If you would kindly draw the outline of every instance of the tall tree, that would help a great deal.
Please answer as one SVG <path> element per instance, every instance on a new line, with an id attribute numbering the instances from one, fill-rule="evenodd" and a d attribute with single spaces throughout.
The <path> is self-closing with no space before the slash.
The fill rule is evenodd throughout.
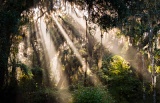
<path id="1" fill-rule="evenodd" d="M 33 4 L 38 2 L 38 0 L 35 2 L 32 0 L 27 1 L 25 0 L 0 0 L 0 32 L 0 90 L 3 89 L 4 85 L 7 84 L 8 72 L 8 59 L 10 52 L 10 50 L 13 38 L 18 34 L 18 30 L 20 25 L 21 17 L 22 12 L 26 10 L 27 11 L 31 6 L 32 8 Z M 28 2 L 30 3 L 27 3 Z"/>

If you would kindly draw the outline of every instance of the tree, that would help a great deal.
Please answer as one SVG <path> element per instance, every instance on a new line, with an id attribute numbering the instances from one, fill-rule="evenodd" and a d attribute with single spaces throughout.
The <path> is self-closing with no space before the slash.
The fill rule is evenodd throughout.
<path id="1" fill-rule="evenodd" d="M 0 64 L 1 62 L 0 69 L 0 90 L 5 84 L 5 80 L 7 79 L 7 75 L 8 71 L 7 72 L 8 59 L 10 51 L 10 48 L 12 44 L 12 38 L 13 38 L 18 35 L 23 35 L 18 33 L 18 32 L 20 25 L 24 24 L 24 21 L 26 24 L 26 18 L 28 14 L 32 13 L 30 9 L 30 8 L 35 7 L 38 5 L 40 7 L 47 7 L 47 12 L 50 12 L 52 10 L 53 6 L 53 2 L 56 2 L 53 0 L 46 1 L 36 0 L 28 0 L 30 1 L 22 0 L 0 0 L 0 29 L 1 27 L 0 34 L 1 34 L 0 37 Z"/>

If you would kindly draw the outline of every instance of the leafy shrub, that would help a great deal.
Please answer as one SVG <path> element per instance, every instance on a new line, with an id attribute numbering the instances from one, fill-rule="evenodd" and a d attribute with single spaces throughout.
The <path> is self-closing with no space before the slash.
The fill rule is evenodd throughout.
<path id="1" fill-rule="evenodd" d="M 58 103 L 57 99 L 56 98 L 57 94 L 56 96 L 56 90 L 48 88 L 42 88 L 40 89 L 40 88 L 35 91 L 30 92 L 24 91 L 21 93 L 20 93 L 19 97 L 20 99 L 18 103 Z"/>
<path id="2" fill-rule="evenodd" d="M 117 103 L 134 103 L 134 101 L 140 100 L 143 92 L 142 89 L 142 84 L 138 78 L 136 76 L 130 67 L 127 61 L 125 61 L 122 57 L 118 55 L 115 55 L 108 58 L 103 61 L 103 65 L 102 70 L 100 76 L 104 82 L 105 83 L 107 83 L 109 91 L 116 100 Z"/>
<path id="3" fill-rule="evenodd" d="M 35 68 L 29 69 L 26 67 L 28 66 L 22 65 L 22 66 L 27 68 L 27 69 L 22 69 L 27 71 L 28 72 L 24 72 L 20 77 L 18 84 L 18 90 L 19 88 L 18 93 L 18 103 L 47 103 L 51 101 L 54 103 L 57 103 L 55 93 L 56 90 L 48 87 L 44 87 L 42 84 L 42 69 L 37 67 Z"/>
<path id="4" fill-rule="evenodd" d="M 73 101 L 73 103 L 114 103 L 113 99 L 111 97 L 108 92 L 105 92 L 107 91 L 103 88 L 97 87 L 81 87 L 81 88 L 74 92 Z"/>

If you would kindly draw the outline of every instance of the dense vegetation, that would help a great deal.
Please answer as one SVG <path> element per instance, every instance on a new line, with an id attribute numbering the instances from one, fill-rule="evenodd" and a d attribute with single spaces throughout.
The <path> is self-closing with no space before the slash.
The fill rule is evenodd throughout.
<path id="1" fill-rule="evenodd" d="M 0 102 L 3 103 L 77 103 L 149 103 L 156 103 L 160 102 L 159 98 L 157 98 L 160 94 L 160 84 L 159 80 L 160 64 L 159 32 L 160 26 L 160 0 L 82 0 L 64 0 L 63 1 L 52 0 L 0 0 Z M 55 64 L 51 64 L 48 58 L 53 58 L 49 55 L 46 56 L 47 47 L 44 46 L 42 38 L 36 36 L 41 34 L 37 23 L 40 18 L 44 18 L 46 25 L 46 35 L 50 35 L 50 39 L 55 46 L 56 52 L 61 65 L 56 66 L 62 69 L 61 73 L 66 75 L 60 79 L 57 85 L 53 79 L 51 72 L 57 73 L 57 71 L 52 71 L 48 68 L 53 68 Z M 82 11 L 86 11 L 88 15 L 83 15 L 86 22 L 86 29 L 84 30 L 70 14 L 59 15 L 58 20 L 82 57 L 91 72 L 89 74 L 87 69 L 79 59 L 72 45 L 68 42 L 59 26 L 52 16 L 52 15 L 67 10 L 67 5 L 68 1 L 71 5 L 71 8 L 78 17 L 81 18 L 74 8 L 77 8 Z M 104 46 L 102 42 L 103 42 L 104 34 L 115 28 L 119 29 L 116 34 L 111 36 L 117 39 L 110 39 Z M 99 42 L 93 37 L 96 30 L 91 24 L 97 24 L 100 28 L 100 32 L 101 41 Z M 18 55 L 20 51 L 19 46 L 22 41 L 24 44 L 23 53 L 22 55 L 26 58 L 25 62 L 19 60 Z M 111 49 L 104 47 L 111 44 L 116 45 L 118 49 L 114 53 Z M 35 8 L 39 8 L 40 14 L 35 21 L 34 16 Z M 120 45 L 115 40 L 123 37 L 128 39 Z M 61 85 L 65 85 L 66 89 L 60 89 Z M 93 81 L 98 77 L 97 84 Z M 30 55 L 26 50 L 31 50 Z M 65 80 L 67 83 L 63 84 Z"/>

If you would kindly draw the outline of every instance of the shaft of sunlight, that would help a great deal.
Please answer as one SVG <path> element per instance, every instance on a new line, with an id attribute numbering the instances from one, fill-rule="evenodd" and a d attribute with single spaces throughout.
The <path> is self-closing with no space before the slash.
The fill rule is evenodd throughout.
<path id="1" fill-rule="evenodd" d="M 58 90 L 58 92 L 57 96 L 59 99 L 59 103 L 67 103 L 72 101 L 72 96 L 68 89 L 69 85 L 68 87 L 68 83 L 66 77 L 66 76 L 62 69 L 63 69 L 61 63 L 59 59 L 59 51 L 56 51 L 55 48 L 53 40 L 51 39 L 51 35 L 54 35 L 49 33 L 48 34 L 46 27 L 46 25 L 44 21 L 45 20 L 44 17 L 41 17 L 38 21 L 38 25 L 37 23 L 39 33 L 41 40 L 41 42 L 43 46 L 45 49 L 46 53 L 44 54 L 47 59 L 46 59 L 48 63 L 50 66 L 50 70 L 48 70 L 48 71 L 50 75 L 50 80 L 52 84 L 53 82 L 55 87 L 56 86 Z"/>
<path id="2" fill-rule="evenodd" d="M 49 63 L 46 65 L 49 65 L 50 69 L 48 70 L 50 77 L 50 81 L 59 89 L 65 88 L 69 87 L 66 85 L 68 85 L 66 79 L 65 81 L 65 76 L 62 70 L 61 64 L 58 58 L 59 56 L 59 52 L 55 50 L 55 48 L 53 40 L 51 38 L 51 34 L 46 31 L 47 30 L 46 28 L 46 24 L 44 20 L 45 20 L 44 17 L 42 17 L 38 19 L 38 22 L 35 22 L 35 24 L 37 27 L 36 33 L 37 32 L 38 32 L 37 35 L 38 33 L 43 47 L 45 50 L 45 54 L 44 54 L 46 58 L 47 61 L 45 62 Z M 36 13 L 34 18 L 38 17 L 38 13 L 39 14 L 37 9 L 36 8 Z M 61 82 L 63 81 L 63 83 L 59 83 Z M 60 84 L 62 85 L 59 85 Z"/>
<path id="3" fill-rule="evenodd" d="M 58 55 L 59 57 L 59 52 L 56 51 L 55 48 L 54 44 L 50 37 L 52 35 L 48 33 L 46 33 L 45 29 L 46 31 L 46 26 L 43 20 L 45 19 L 42 17 L 41 16 L 39 23 L 40 24 L 37 24 L 38 31 L 37 29 L 37 31 L 40 37 L 42 45 L 45 50 L 45 54 L 44 54 L 46 58 L 48 65 L 50 65 L 50 67 L 51 68 L 47 69 L 49 73 L 50 77 L 50 81 L 53 85 L 54 87 L 55 85 L 58 90 L 57 96 L 59 99 L 59 103 L 65 103 L 69 101 L 72 101 L 72 97 L 69 91 L 68 90 L 68 85 L 65 74 L 63 73 L 61 64 L 58 58 L 59 58 Z"/>
<path id="4" fill-rule="evenodd" d="M 71 17 L 74 18 L 75 21 L 77 21 L 82 26 L 83 29 L 85 29 L 86 28 L 86 21 L 84 20 L 84 16 L 88 17 L 88 13 L 87 10 L 79 10 L 74 3 L 74 10 L 72 9 L 70 10 L 70 12 L 68 12 L 68 15 L 70 15 Z M 70 3 L 67 3 L 67 5 L 66 5 L 67 7 L 69 6 L 70 7 L 71 4 Z M 67 10 L 67 11 L 69 11 Z M 76 12 L 76 13 L 75 13 Z"/>
<path id="5" fill-rule="evenodd" d="M 74 52 L 77 57 L 82 64 L 85 65 L 85 64 L 82 57 L 81 56 L 78 51 L 69 37 L 63 28 L 54 15 L 52 15 L 52 16 L 58 27 L 61 32 L 69 45 Z M 84 69 L 83 71 L 85 71 Z"/>
<path id="6" fill-rule="evenodd" d="M 63 28 L 54 15 L 52 13 L 52 17 L 53 19 L 56 23 L 59 29 L 66 40 L 68 44 L 71 48 L 78 59 L 81 63 L 83 67 L 82 68 L 84 73 L 87 67 L 87 75 L 88 75 L 92 76 L 92 80 L 91 78 L 92 82 L 96 85 L 99 84 L 100 85 L 101 84 L 99 80 L 95 74 L 93 74 L 88 65 L 87 66 L 84 60 L 78 51 L 77 48 L 76 48 L 71 40 L 68 35 Z"/>

